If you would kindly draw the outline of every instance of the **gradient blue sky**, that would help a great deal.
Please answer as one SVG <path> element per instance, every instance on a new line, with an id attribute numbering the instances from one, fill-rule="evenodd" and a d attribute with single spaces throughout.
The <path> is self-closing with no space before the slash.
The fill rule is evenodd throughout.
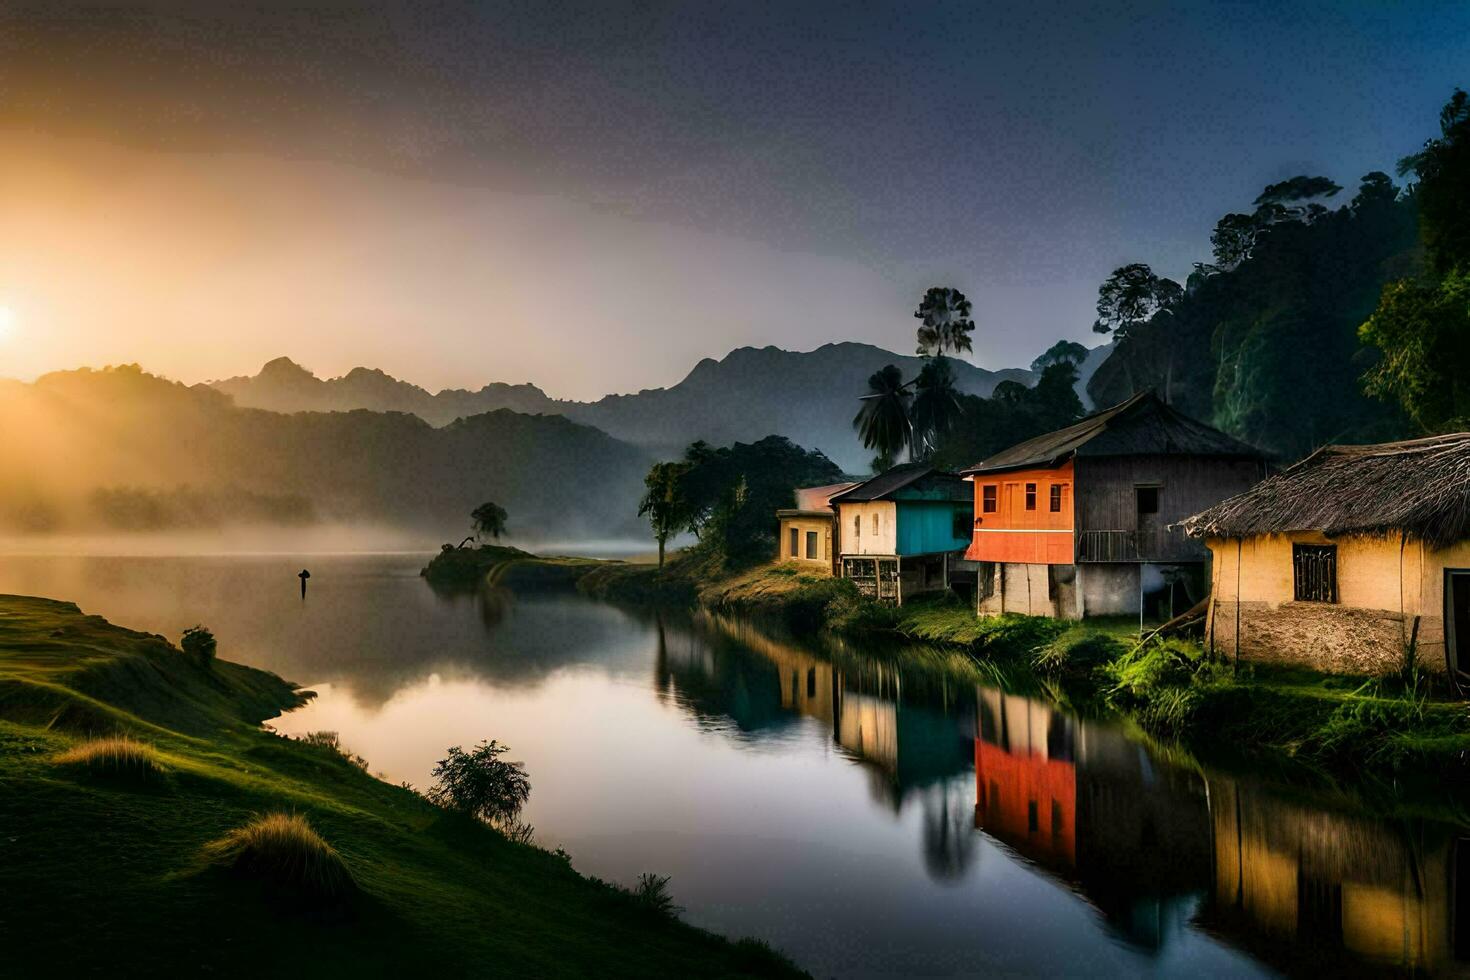
<path id="1" fill-rule="evenodd" d="M 993 367 L 1023 364 L 1060 336 L 1088 341 L 1096 285 L 1114 266 L 1137 259 L 1178 278 L 1208 254 L 1208 233 L 1219 214 L 1245 208 L 1264 184 L 1298 173 L 1325 173 L 1348 187 L 1420 145 L 1453 87 L 1470 82 L 1470 5 L 1398 3 L 960 4 L 956 3 L 308 4 L 277 14 L 165 2 L 107 14 L 63 4 L 9 5 L 0 15 L 0 130 L 11 149 L 0 163 L 0 204 L 19 233 L 0 244 L 0 306 L 13 310 L 14 330 L 0 351 L 0 374 L 26 376 L 76 363 L 133 360 L 188 381 L 255 370 L 266 357 L 287 353 L 326 376 L 366 362 L 431 387 L 532 379 L 555 394 L 583 397 L 673 383 L 698 360 L 749 343 L 805 348 L 849 338 L 910 352 L 915 300 L 931 284 L 956 284 L 976 301 L 978 362 Z"/>

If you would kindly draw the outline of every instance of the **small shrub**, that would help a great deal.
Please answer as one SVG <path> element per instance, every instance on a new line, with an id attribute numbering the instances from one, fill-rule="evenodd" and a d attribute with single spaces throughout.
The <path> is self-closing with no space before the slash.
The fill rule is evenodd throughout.
<path id="1" fill-rule="evenodd" d="M 506 839 L 516 843 L 529 845 L 534 843 L 535 829 L 532 825 L 516 820 L 511 820 L 500 824 L 497 828 Z"/>
<path id="2" fill-rule="evenodd" d="M 1035 649 L 1033 653 L 1033 664 L 1037 670 L 1048 674 L 1071 673 L 1087 673 L 1119 656 L 1124 651 L 1117 638 L 1105 633 L 1085 627 L 1078 626 L 1070 628 Z"/>
<path id="3" fill-rule="evenodd" d="M 207 667 L 212 663 L 216 654 L 217 644 L 215 637 L 209 629 L 201 625 L 196 625 L 185 630 L 181 637 L 180 647 L 185 653 L 194 657 Z"/>
<path id="4" fill-rule="evenodd" d="M 513 823 L 530 796 L 531 785 L 522 763 L 506 761 L 499 757 L 509 750 L 494 740 L 483 741 L 468 753 L 459 746 L 449 748 L 447 757 L 437 762 L 432 771 L 436 782 L 426 795 L 429 801 L 440 807 L 463 813 L 493 823 Z"/>
<path id="5" fill-rule="evenodd" d="M 884 603 L 862 596 L 850 580 L 843 579 L 844 586 L 839 585 L 837 593 L 827 602 L 824 613 L 828 627 L 838 632 L 858 632 L 872 630 L 890 630 L 896 628 L 898 621 L 898 610 L 895 605 Z"/>
<path id="6" fill-rule="evenodd" d="M 56 764 L 73 768 L 96 777 L 128 782 L 151 783 L 162 779 L 163 771 L 153 746 L 122 736 L 88 740 L 61 753 L 54 760 Z"/>
<path id="7" fill-rule="evenodd" d="M 323 749 L 340 756 L 355 766 L 366 771 L 369 765 L 368 761 L 363 757 L 353 752 L 341 743 L 339 735 L 336 731 L 321 730 L 306 733 L 298 737 L 297 740 L 315 748 Z"/>
<path id="8" fill-rule="evenodd" d="M 206 846 L 206 854 L 215 862 L 227 865 L 240 874 L 262 881 L 293 897 L 330 904 L 340 904 L 350 900 L 357 890 L 356 883 L 340 854 L 313 829 L 304 817 L 295 814 L 276 813 L 257 817 Z"/>
<path id="9" fill-rule="evenodd" d="M 639 876 L 637 883 L 631 891 L 632 896 L 639 907 L 649 913 L 672 918 L 684 910 L 675 904 L 668 889 L 669 876 L 661 876 L 651 873 L 644 873 Z"/>

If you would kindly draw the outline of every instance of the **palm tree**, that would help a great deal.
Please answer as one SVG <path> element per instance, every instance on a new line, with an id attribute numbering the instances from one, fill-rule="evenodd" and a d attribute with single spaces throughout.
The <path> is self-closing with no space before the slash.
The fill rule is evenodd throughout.
<path id="1" fill-rule="evenodd" d="M 972 351 L 970 332 L 975 328 L 971 315 L 971 303 L 962 292 L 951 287 L 930 287 L 913 315 L 923 321 L 917 331 L 918 353 L 926 356 L 931 355 L 942 356 L 946 350 L 956 353 Z"/>
<path id="2" fill-rule="evenodd" d="M 895 459 L 913 445 L 913 431 L 909 416 L 909 405 L 912 395 L 902 377 L 899 368 L 891 364 L 872 374 L 868 380 L 869 393 L 861 398 L 863 404 L 852 422 L 866 448 L 875 450 L 882 459 Z"/>
<path id="3" fill-rule="evenodd" d="M 926 360 L 915 382 L 917 393 L 912 404 L 912 421 L 916 456 L 926 459 L 934 453 L 940 439 L 953 427 L 963 410 L 951 365 L 948 360 L 940 355 Z"/>

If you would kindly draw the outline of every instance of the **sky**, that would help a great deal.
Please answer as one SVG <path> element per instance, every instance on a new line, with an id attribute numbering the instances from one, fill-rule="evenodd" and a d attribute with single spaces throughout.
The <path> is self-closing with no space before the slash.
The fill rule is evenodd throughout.
<path id="1" fill-rule="evenodd" d="M 1209 254 L 1209 231 L 1220 214 L 1247 208 L 1264 184 L 1300 173 L 1329 175 L 1351 190 L 1366 171 L 1389 170 L 1433 132 L 1438 111 L 1455 86 L 1470 84 L 1470 5 L 1402 3 L 586 3 L 361 3 L 84 5 L 58 2 L 0 5 L 0 376 L 31 378 L 50 369 L 129 362 L 189 382 L 249 373 L 282 354 L 328 377 L 365 364 L 434 389 L 531 380 L 556 397 L 588 398 L 675 383 L 700 359 L 749 344 L 805 349 L 850 339 L 911 353 L 917 300 L 929 285 L 955 285 L 975 302 L 975 362 L 987 367 L 1023 366 L 1058 338 L 1098 342 L 1090 330 L 1098 283 L 1116 266 L 1138 260 L 1179 279 Z"/>

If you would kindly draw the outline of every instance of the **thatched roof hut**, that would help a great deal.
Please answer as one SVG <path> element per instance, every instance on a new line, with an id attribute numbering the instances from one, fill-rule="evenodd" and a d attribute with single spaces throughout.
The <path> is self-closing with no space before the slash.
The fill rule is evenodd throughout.
<path id="1" fill-rule="evenodd" d="M 1395 536 L 1402 534 L 1420 538 L 1435 548 L 1470 538 L 1470 433 L 1459 433 L 1377 445 L 1325 447 L 1287 470 L 1182 522 L 1183 528 L 1190 536 L 1208 538 L 1247 538 L 1259 535 L 1317 531 L 1331 538 L 1344 535 Z"/>

